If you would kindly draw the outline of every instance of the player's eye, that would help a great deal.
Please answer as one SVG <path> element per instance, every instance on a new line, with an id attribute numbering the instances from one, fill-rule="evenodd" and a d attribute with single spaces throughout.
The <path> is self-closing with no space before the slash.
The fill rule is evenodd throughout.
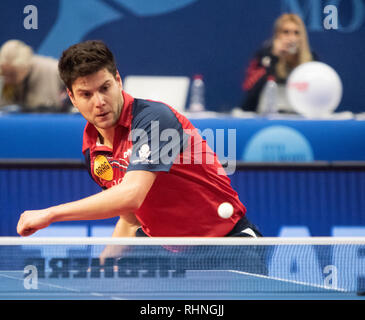
<path id="1" fill-rule="evenodd" d="M 108 91 L 109 87 L 109 85 L 104 85 L 101 89 L 102 92 L 104 92 Z"/>

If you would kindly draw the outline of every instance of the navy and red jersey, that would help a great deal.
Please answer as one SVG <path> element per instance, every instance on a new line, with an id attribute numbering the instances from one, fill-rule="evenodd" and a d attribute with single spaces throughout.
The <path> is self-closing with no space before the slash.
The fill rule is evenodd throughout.
<path id="1" fill-rule="evenodd" d="M 230 232 L 238 221 L 245 215 L 246 209 L 239 199 L 238 194 L 232 189 L 230 180 L 225 173 L 216 155 L 202 138 L 197 130 L 188 119 L 166 104 L 149 100 L 135 99 L 123 91 L 124 104 L 114 135 L 113 150 L 98 143 L 98 132 L 92 124 L 87 123 L 84 132 L 83 151 L 89 171 L 95 182 L 105 189 L 120 183 L 127 171 L 140 170 L 157 172 L 157 176 L 142 205 L 135 213 L 141 224 L 143 230 L 148 236 L 157 237 L 215 237 L 224 236 Z M 219 216 L 217 211 L 220 204 L 229 202 L 234 208 L 231 218 L 224 219 Z"/>

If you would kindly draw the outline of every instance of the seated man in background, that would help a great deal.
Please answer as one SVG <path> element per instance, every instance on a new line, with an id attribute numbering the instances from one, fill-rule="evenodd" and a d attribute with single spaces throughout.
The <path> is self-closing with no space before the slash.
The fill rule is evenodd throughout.
<path id="1" fill-rule="evenodd" d="M 274 25 L 274 33 L 272 39 L 265 42 L 263 46 L 255 55 L 246 72 L 246 77 L 241 88 L 246 92 L 246 98 L 242 105 L 243 111 L 250 111 L 259 113 L 263 112 L 262 94 L 268 79 L 272 79 L 278 84 L 277 111 L 292 113 L 293 111 L 286 98 L 285 89 L 285 85 L 288 77 L 292 70 L 301 64 L 312 61 L 317 59 L 314 53 L 311 52 L 306 29 L 304 23 L 298 15 L 292 14 L 282 14 L 276 21 Z"/>
<path id="2" fill-rule="evenodd" d="M 35 112 L 45 111 L 52 112 L 58 112 L 67 111 L 70 105 L 64 85 L 58 73 L 58 60 L 51 57 L 46 57 L 34 54 L 32 48 L 23 42 L 18 40 L 9 40 L 3 44 L 0 50 L 0 109 L 5 106 L 16 105 L 17 109 L 14 111 Z"/>

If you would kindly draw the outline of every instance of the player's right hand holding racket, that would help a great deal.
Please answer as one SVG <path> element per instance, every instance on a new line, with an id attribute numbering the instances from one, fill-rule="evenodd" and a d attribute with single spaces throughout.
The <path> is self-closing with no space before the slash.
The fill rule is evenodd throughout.
<path id="1" fill-rule="evenodd" d="M 49 210 L 45 209 L 43 210 L 36 210 L 26 211 L 22 213 L 18 222 L 17 229 L 18 234 L 22 236 L 28 236 L 32 234 L 41 229 L 45 228 L 51 224 L 50 214 Z"/>

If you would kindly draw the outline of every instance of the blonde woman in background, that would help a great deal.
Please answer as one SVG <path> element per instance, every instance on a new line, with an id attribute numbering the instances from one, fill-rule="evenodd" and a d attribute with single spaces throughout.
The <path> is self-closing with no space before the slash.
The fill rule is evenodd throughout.
<path id="1" fill-rule="evenodd" d="M 311 51 L 305 26 L 302 20 L 298 15 L 285 13 L 275 20 L 273 38 L 264 43 L 263 47 L 256 53 L 247 70 L 245 79 L 242 85 L 242 89 L 246 92 L 246 98 L 242 105 L 242 110 L 262 113 L 261 94 L 268 79 L 272 79 L 279 85 L 279 101 L 277 106 L 278 112 L 286 112 L 291 113 L 293 110 L 286 100 L 285 93 L 285 83 L 291 71 L 299 65 L 310 61 L 317 60 L 316 55 Z"/>
<path id="2" fill-rule="evenodd" d="M 67 108 L 68 102 L 67 96 L 64 85 L 58 73 L 58 60 L 53 58 L 34 54 L 32 48 L 23 42 L 18 40 L 8 40 L 0 47 L 0 80 L 1 84 L 0 91 L 0 110 L 5 110 L 10 106 L 17 107 L 15 111 L 34 112 L 46 111 L 47 112 L 60 112 Z"/>

